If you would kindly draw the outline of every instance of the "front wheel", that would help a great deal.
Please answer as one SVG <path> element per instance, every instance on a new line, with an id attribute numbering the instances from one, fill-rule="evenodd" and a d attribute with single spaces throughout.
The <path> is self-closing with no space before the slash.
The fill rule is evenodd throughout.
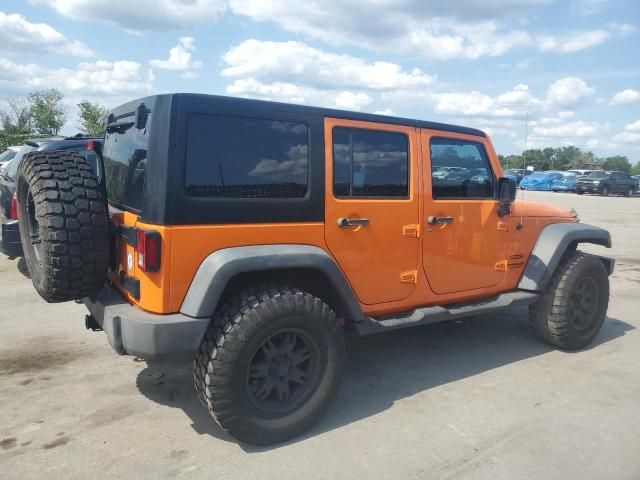
<path id="1" fill-rule="evenodd" d="M 632 197 L 633 196 L 635 192 L 633 187 L 629 187 L 625 195 L 625 196 L 630 197 Z"/>
<path id="2" fill-rule="evenodd" d="M 557 268 L 540 298 L 530 306 L 530 322 L 535 331 L 548 342 L 563 349 L 573 350 L 582 348 L 590 343 L 597 334 L 605 319 L 609 300 L 609 281 L 607 272 L 600 258 L 578 251 L 574 251 L 566 256 Z"/>
<path id="3" fill-rule="evenodd" d="M 609 187 L 605 185 L 606 186 L 601 187 L 600 194 L 605 197 L 609 195 L 610 191 L 609 192 Z"/>
<path id="4" fill-rule="evenodd" d="M 337 389 L 345 353 L 343 332 L 332 309 L 321 300 L 303 291 L 285 286 L 270 286 L 248 289 L 231 300 L 217 311 L 194 360 L 194 383 L 199 398 L 216 422 L 238 440 L 251 444 L 266 445 L 286 440 L 307 430 L 324 413 Z"/>

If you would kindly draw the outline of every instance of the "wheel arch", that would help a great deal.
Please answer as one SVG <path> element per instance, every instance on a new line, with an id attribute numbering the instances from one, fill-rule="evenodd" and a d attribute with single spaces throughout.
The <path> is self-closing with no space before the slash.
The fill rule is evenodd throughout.
<path id="1" fill-rule="evenodd" d="M 518 286 L 519 289 L 538 292 L 543 290 L 552 276 L 558 265 L 567 252 L 575 250 L 579 244 L 586 243 L 600 245 L 607 248 L 611 248 L 611 237 L 608 231 L 598 227 L 579 223 L 558 223 L 545 226 L 541 231 L 524 270 Z M 615 261 L 611 257 L 598 256 L 603 263 L 609 275 L 613 272 Z"/>
<path id="2" fill-rule="evenodd" d="M 274 245 L 246 246 L 222 249 L 212 253 L 205 258 L 197 270 L 180 309 L 181 313 L 193 317 L 211 317 L 220 303 L 234 293 L 251 286 L 272 283 L 283 283 L 303 289 L 320 298 L 332 307 L 338 315 L 358 322 L 364 315 L 348 282 L 335 262 L 326 251 L 316 246 L 293 244 L 278 244 Z"/>

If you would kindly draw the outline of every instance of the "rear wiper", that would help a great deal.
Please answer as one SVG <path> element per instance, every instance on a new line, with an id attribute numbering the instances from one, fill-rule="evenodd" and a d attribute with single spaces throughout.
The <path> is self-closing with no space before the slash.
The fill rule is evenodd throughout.
<path id="1" fill-rule="evenodd" d="M 109 124 L 106 130 L 108 134 L 109 133 L 123 133 L 134 125 L 134 122 L 114 122 L 116 123 Z"/>

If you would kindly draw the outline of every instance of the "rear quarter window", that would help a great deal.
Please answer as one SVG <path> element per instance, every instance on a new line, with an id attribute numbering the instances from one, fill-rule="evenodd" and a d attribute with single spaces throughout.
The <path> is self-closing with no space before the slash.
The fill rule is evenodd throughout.
<path id="1" fill-rule="evenodd" d="M 264 119 L 204 114 L 190 115 L 188 125 L 185 182 L 186 193 L 190 196 L 228 198 L 298 198 L 306 196 L 308 187 L 309 151 L 308 126 L 302 123 Z"/>

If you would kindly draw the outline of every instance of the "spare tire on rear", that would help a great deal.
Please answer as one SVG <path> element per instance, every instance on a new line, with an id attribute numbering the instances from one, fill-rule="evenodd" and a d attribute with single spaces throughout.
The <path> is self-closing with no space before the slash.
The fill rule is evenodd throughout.
<path id="1" fill-rule="evenodd" d="M 19 167 L 17 177 L 17 197 L 20 234 L 25 258 L 34 286 L 42 298 L 49 302 L 62 302 L 86 297 L 96 292 L 105 281 L 109 257 L 108 213 L 105 195 L 90 165 L 85 158 L 76 152 L 62 151 L 35 152 L 24 158 Z"/>

